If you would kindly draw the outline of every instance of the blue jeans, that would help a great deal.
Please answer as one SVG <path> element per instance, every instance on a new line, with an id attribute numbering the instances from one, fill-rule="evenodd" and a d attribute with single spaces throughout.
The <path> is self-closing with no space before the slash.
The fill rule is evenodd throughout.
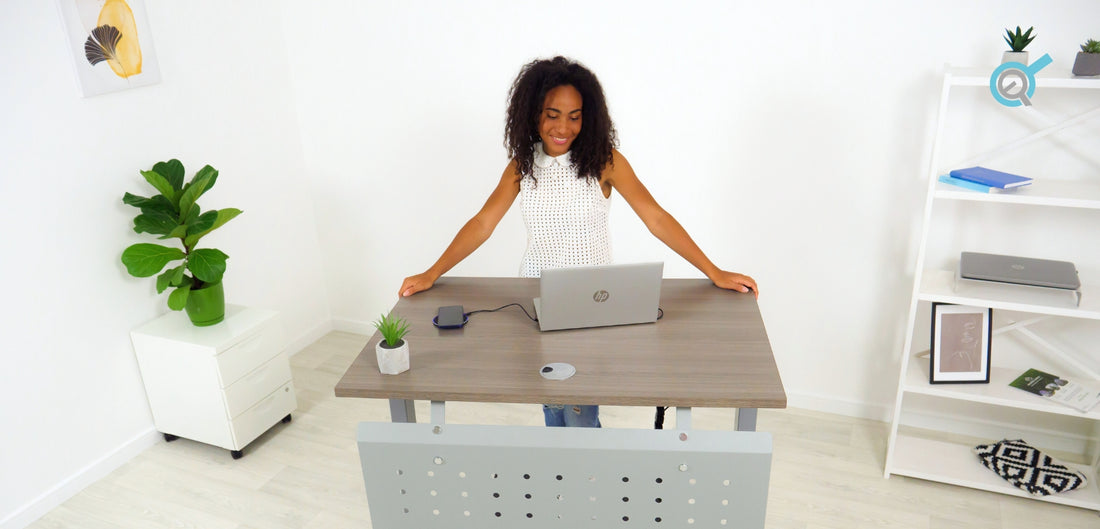
<path id="1" fill-rule="evenodd" d="M 599 406 L 595 405 L 543 405 L 543 409 L 545 418 L 545 425 L 549 427 L 593 427 L 597 428 L 601 427 L 599 419 Z"/>

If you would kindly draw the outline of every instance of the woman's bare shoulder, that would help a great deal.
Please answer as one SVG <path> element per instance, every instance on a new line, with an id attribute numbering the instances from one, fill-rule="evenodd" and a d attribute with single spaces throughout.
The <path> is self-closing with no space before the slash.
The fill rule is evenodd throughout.
<path id="1" fill-rule="evenodd" d="M 632 168 L 624 155 L 617 149 L 612 149 L 612 157 L 611 162 L 605 167 L 601 176 L 601 181 L 614 185 L 616 178 L 635 178 Z"/>

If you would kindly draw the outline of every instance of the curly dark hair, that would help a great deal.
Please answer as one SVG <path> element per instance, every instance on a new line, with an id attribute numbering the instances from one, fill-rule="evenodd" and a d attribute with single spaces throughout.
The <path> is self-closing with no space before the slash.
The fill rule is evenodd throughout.
<path id="1" fill-rule="evenodd" d="M 560 56 L 532 61 L 523 67 L 510 88 L 505 131 L 505 144 L 510 156 L 517 161 L 516 171 L 520 177 L 531 176 L 534 154 L 534 147 L 540 140 L 538 128 L 540 116 L 547 92 L 559 86 L 572 85 L 582 96 L 582 127 L 570 148 L 571 160 L 578 170 L 578 176 L 584 178 L 593 177 L 598 180 L 605 166 L 612 163 L 613 150 L 618 144 L 617 135 L 610 117 L 603 90 L 596 76 L 580 63 Z"/>

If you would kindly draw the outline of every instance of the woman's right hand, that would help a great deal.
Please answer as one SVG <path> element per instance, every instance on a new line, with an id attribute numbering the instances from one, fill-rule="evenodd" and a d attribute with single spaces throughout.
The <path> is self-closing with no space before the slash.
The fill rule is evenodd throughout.
<path id="1" fill-rule="evenodd" d="M 430 289 L 433 285 L 436 278 L 429 272 L 426 272 L 405 278 L 399 290 L 399 297 L 405 297 L 410 296 L 418 292 Z"/>

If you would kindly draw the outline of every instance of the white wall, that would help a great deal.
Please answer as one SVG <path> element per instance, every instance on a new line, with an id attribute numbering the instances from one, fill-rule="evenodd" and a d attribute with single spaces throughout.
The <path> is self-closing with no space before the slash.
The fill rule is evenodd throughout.
<path id="1" fill-rule="evenodd" d="M 284 19 L 301 38 L 290 49 L 306 161 L 318 196 L 318 219 L 337 327 L 358 330 L 394 303 L 401 278 L 425 270 L 490 193 L 507 160 L 501 143 L 507 89 L 522 63 L 558 53 L 581 59 L 598 74 L 606 90 L 625 156 L 661 204 L 678 218 L 716 264 L 753 275 L 761 284 L 761 309 L 792 405 L 885 419 L 893 400 L 925 188 L 923 171 L 944 63 L 993 68 L 1000 60 L 1004 27 L 1035 25 L 1038 38 L 1029 48 L 1035 58 L 1049 51 L 1057 68 L 1068 70 L 1080 43 L 1095 35 L 1100 3 L 1086 0 L 1059 2 L 1056 8 L 1030 1 L 892 2 L 852 0 L 773 2 L 558 2 L 552 7 L 536 2 L 378 3 L 330 1 L 307 11 L 285 2 Z M 702 276 L 651 237 L 619 196 L 614 198 L 611 227 L 618 261 L 665 259 L 667 276 Z M 524 243 L 522 221 L 513 207 L 489 242 L 451 272 L 458 275 L 515 276 Z"/>
<path id="2" fill-rule="evenodd" d="M 189 176 L 207 162 L 221 171 L 217 185 L 199 201 L 204 208 L 238 207 L 245 213 L 203 240 L 203 246 L 220 248 L 230 255 L 225 279 L 227 302 L 279 309 L 295 348 L 331 329 L 310 188 L 302 156 L 279 11 L 259 2 L 146 2 L 163 79 L 161 84 L 85 99 L 80 96 L 58 9 L 53 1 L 7 0 L 0 5 L 0 60 L 6 67 L 0 79 L 0 247 L 2 365 L 0 377 L 0 527 L 20 527 L 96 477 L 157 440 L 128 334 L 130 329 L 167 311 L 165 295 L 156 295 L 152 280 L 131 278 L 118 260 L 123 247 L 151 239 L 130 231 L 134 209 L 120 203 L 124 192 L 152 194 L 138 171 L 175 156 L 185 163 Z"/>

